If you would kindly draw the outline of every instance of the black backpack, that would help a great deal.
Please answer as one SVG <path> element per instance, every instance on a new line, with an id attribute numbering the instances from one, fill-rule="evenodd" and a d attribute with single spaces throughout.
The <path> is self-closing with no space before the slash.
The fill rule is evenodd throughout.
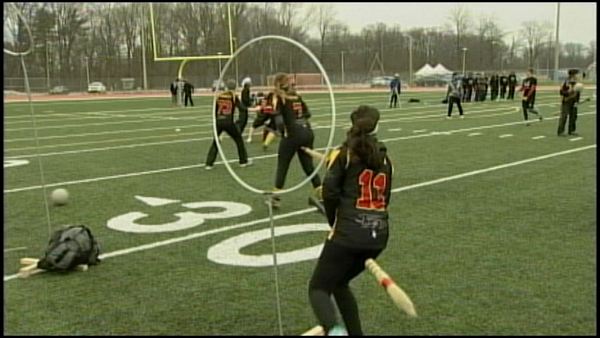
<path id="1" fill-rule="evenodd" d="M 65 271 L 73 269 L 79 264 L 96 265 L 101 261 L 98 257 L 100 253 L 100 249 L 89 228 L 83 225 L 76 225 L 60 229 L 54 232 L 51 237 L 48 246 L 44 255 L 38 262 L 37 267 L 41 269 L 55 271 Z"/>

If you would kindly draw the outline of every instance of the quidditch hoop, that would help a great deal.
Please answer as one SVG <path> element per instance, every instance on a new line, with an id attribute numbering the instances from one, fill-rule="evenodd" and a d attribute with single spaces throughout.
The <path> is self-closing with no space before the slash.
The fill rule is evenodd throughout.
<path id="1" fill-rule="evenodd" d="M 30 28 L 28 24 L 14 3 L 10 3 L 8 4 L 12 5 L 18 17 L 20 18 L 24 25 L 26 29 L 29 39 L 30 42 L 29 49 L 24 52 L 15 52 L 4 48 L 4 53 L 6 53 L 13 56 L 24 56 L 29 54 L 32 52 L 34 44 L 33 37 Z"/>
<path id="2" fill-rule="evenodd" d="M 238 49 L 226 63 L 220 75 L 218 82 L 222 84 L 224 75 L 234 59 L 245 49 L 249 46 L 259 41 L 268 39 L 285 41 L 297 47 L 306 53 L 310 57 L 314 64 L 318 67 L 326 82 L 330 96 L 331 108 L 331 125 L 328 142 L 324 153 L 328 153 L 333 143 L 335 128 L 335 102 L 332 87 L 328 77 L 320 62 L 312 53 L 309 49 L 296 41 L 283 36 L 267 35 L 250 40 Z M 295 186 L 273 192 L 272 189 L 267 190 L 259 189 L 250 185 L 241 179 L 230 166 L 222 148 L 217 132 L 216 116 L 213 112 L 213 133 L 218 150 L 222 160 L 227 169 L 230 174 L 238 183 L 249 191 L 261 194 L 275 193 L 279 195 L 294 191 L 306 184 L 316 175 L 326 160 L 325 156 L 322 158 L 312 173 L 304 180 Z M 213 105 L 210 112 L 212 112 L 216 104 L 217 94 L 213 99 Z"/>

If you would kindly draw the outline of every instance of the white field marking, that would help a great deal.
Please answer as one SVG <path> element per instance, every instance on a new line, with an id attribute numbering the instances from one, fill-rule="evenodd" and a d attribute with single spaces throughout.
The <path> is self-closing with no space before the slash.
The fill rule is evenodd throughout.
<path id="1" fill-rule="evenodd" d="M 500 135 L 499 138 L 504 138 L 511 137 L 514 135 L 512 134 L 502 134 L 504 135 Z"/>
<path id="2" fill-rule="evenodd" d="M 546 137 L 547 136 L 540 135 L 542 136 L 538 136 L 532 137 L 532 139 L 537 140 L 538 139 L 542 139 Z"/>
<path id="3" fill-rule="evenodd" d="M 574 138 L 570 138 L 569 141 L 578 141 L 584 138 L 582 137 L 576 137 Z"/>
<path id="4" fill-rule="evenodd" d="M 482 133 L 476 132 L 472 133 L 471 133 L 466 136 L 477 136 L 482 135 Z"/>
<path id="5" fill-rule="evenodd" d="M 14 248 L 4 249 L 4 253 L 14 251 L 18 251 L 27 249 L 27 247 L 18 247 Z"/>
<path id="6" fill-rule="evenodd" d="M 413 130 L 413 133 L 423 133 L 427 131 L 427 129 L 423 129 L 419 130 Z"/>
<path id="7" fill-rule="evenodd" d="M 397 131 L 401 131 L 403 129 L 401 128 L 391 128 L 393 129 L 388 129 L 388 131 L 393 132 Z"/>
<path id="8" fill-rule="evenodd" d="M 178 200 L 166 199 L 164 198 L 148 197 L 136 195 L 135 198 L 140 201 L 150 206 L 161 206 L 174 203 L 181 202 Z"/>
<path id="9" fill-rule="evenodd" d="M 45 115 L 42 116 L 46 117 L 63 116 L 67 115 L 68 116 L 78 116 L 84 114 L 84 115 L 89 114 L 112 113 L 116 113 L 139 112 L 148 112 L 157 111 L 162 112 L 166 110 L 170 110 L 172 112 L 179 112 L 177 108 L 167 107 L 161 108 L 138 108 L 130 109 L 110 110 L 106 110 L 86 112 L 80 112 L 60 113 Z M 30 116 L 20 115 L 18 116 L 9 116 L 4 118 L 11 119 L 23 119 L 30 118 Z M 186 112 L 189 113 L 189 111 Z"/>
<path id="10" fill-rule="evenodd" d="M 120 121 L 103 123 L 83 124 L 41 127 L 37 129 L 53 129 L 67 127 L 79 127 L 94 126 L 108 124 L 137 123 L 141 123 L 146 122 L 143 120 L 154 120 L 158 121 L 163 119 L 174 120 L 183 120 L 196 119 L 200 121 L 205 119 L 209 121 L 212 117 L 207 109 L 206 115 L 201 112 L 195 113 L 194 117 L 184 118 L 163 117 L 142 115 L 128 115 L 128 117 L 144 117 L 142 121 L 134 120 L 136 121 Z M 493 111 L 505 109 L 508 107 L 496 107 L 496 108 L 484 110 L 471 111 L 470 114 L 477 112 Z M 134 109 L 129 111 L 164 110 L 169 108 L 146 108 L 144 109 Z M 14 131 L 29 130 L 34 129 L 31 127 L 24 128 L 5 129 L 5 131 Z M 162 114 L 183 113 L 187 114 L 191 112 L 188 111 L 180 111 L 176 112 L 167 112 Z M 124 110 L 118 111 L 105 111 L 82 113 L 85 114 L 107 112 L 120 112 Z M 436 117 L 439 115 L 432 115 L 419 117 L 415 117 L 415 119 L 431 117 Z M 350 115 L 350 112 L 346 113 L 338 113 L 339 116 Z M 329 117 L 327 116 L 315 115 L 313 119 L 321 117 Z M 417 112 L 411 116 L 416 116 L 425 112 Z M 542 104 L 540 99 L 538 106 L 550 105 L 548 104 Z M 393 110 L 395 109 L 380 109 L 380 111 L 386 111 Z M 109 118 L 107 117 L 99 117 L 83 117 L 86 118 Z M 414 107 L 417 108 L 429 109 L 432 107 Z M 403 115 L 405 119 L 411 119 L 410 116 Z M 336 106 L 345 106 L 345 103 L 341 103 Z M 406 112 L 398 112 L 395 114 L 406 114 Z M 24 123 L 28 121 L 18 122 L 16 123 Z M 82 119 L 81 117 L 73 119 Z M 170 108 L 174 110 L 178 108 Z M 446 106 L 442 104 L 441 106 Z"/>
<path id="11" fill-rule="evenodd" d="M 193 127 L 198 127 L 204 125 L 194 124 L 190 124 L 186 125 L 180 125 L 167 127 L 147 128 L 140 129 L 122 130 L 109 131 L 101 132 L 87 133 L 67 135 L 56 135 L 52 136 L 38 137 L 38 140 L 53 139 L 81 137 L 104 135 L 116 134 L 141 132 L 163 130 L 170 130 L 179 128 L 182 129 L 190 129 Z M 18 138 L 16 139 L 4 140 L 4 143 L 16 142 L 21 141 L 33 141 L 33 138 Z M 212 131 L 200 131 L 195 134 L 212 134 Z"/>
<path id="12" fill-rule="evenodd" d="M 55 111 L 53 110 L 45 110 L 44 113 L 52 113 Z"/>
<path id="13" fill-rule="evenodd" d="M 196 132 L 183 133 L 179 132 L 176 134 L 159 135 L 149 136 L 139 136 L 131 138 L 125 138 L 108 140 L 104 140 L 85 142 L 62 144 L 58 144 L 39 146 L 35 146 L 16 148 L 4 148 L 5 153 L 8 152 L 24 150 L 29 150 L 47 148 L 49 149 L 54 148 L 69 147 L 73 146 L 90 145 L 100 144 L 107 143 L 112 143 L 126 141 L 130 141 L 146 139 L 167 138 L 171 137 L 190 136 L 199 134 Z"/>
<path id="14" fill-rule="evenodd" d="M 103 133 L 108 134 L 113 133 L 117 133 L 120 131 L 111 131 L 107 132 L 95 133 L 77 134 L 80 135 L 98 135 Z M 72 145 L 82 145 L 82 143 L 77 144 L 55 145 L 50 145 L 46 147 L 60 147 Z M 196 126 L 200 127 L 205 126 L 212 126 L 212 123 L 208 123 L 206 124 L 201 124 L 187 125 L 190 126 Z M 105 143 L 108 141 L 92 141 L 84 143 L 88 145 L 98 143 Z M 382 120 L 381 123 L 387 123 L 397 121 L 398 119 Z M 137 130 L 157 130 L 160 128 L 146 128 L 144 129 L 134 129 L 133 133 Z M 112 148 L 98 148 L 96 149 L 90 149 L 94 151 L 98 150 L 102 151 L 103 150 L 108 150 Z M 49 138 L 66 138 L 69 136 L 50 136 Z M 199 132 L 194 135 L 203 134 L 212 134 L 209 130 L 208 132 Z M 17 149 L 22 150 L 31 149 L 31 147 L 27 148 L 22 148 L 10 149 L 12 151 Z M 497 114 L 488 115 L 488 117 L 494 115 L 500 115 L 511 114 L 509 113 L 503 113 Z M 12 129 L 15 130 L 19 130 L 30 129 L 32 128 L 23 128 L 19 129 Z M 124 139 L 128 141 L 131 140 L 135 140 L 135 138 Z M 32 155 L 22 155 L 19 157 L 26 157 Z M 15 140 L 5 140 L 5 142 L 11 142 Z M 171 127 L 162 127 L 165 129 L 171 129 Z M 82 150 L 82 152 L 88 152 L 91 150 Z M 148 137 L 140 137 L 140 139 L 144 139 Z M 58 126 L 54 126 L 51 128 L 58 128 Z M 119 149 L 121 146 L 116 146 L 118 147 L 114 149 Z M 502 108 L 496 108 L 495 111 Z M 152 143 L 151 145 L 156 145 L 156 143 Z M 475 111 L 471 113 L 479 112 L 480 111 Z M 11 129 L 7 129 L 4 131 L 8 131 Z M 179 136 L 183 136 L 183 134 L 179 134 Z M 328 128 L 328 125 L 323 127 Z M 432 116 L 438 116 L 436 115 L 429 115 Z M 319 129 L 318 127 L 313 129 Z M 163 144 L 169 144 L 168 142 Z M 138 146 L 144 146 L 143 144 Z M 157 137 L 162 137 L 160 136 L 154 136 Z M 23 139 L 17 139 L 20 140 L 25 140 Z M 488 109 L 484 111 L 489 111 Z M 93 125 L 98 125 L 97 123 Z M 9 149 L 4 149 L 8 151 Z M 52 153 L 53 155 L 57 153 Z M 178 128 L 177 127 L 172 128 Z"/>
<path id="15" fill-rule="evenodd" d="M 199 141 L 212 140 L 211 136 L 206 137 L 179 140 L 145 143 L 137 144 L 121 145 L 106 147 L 84 149 L 54 152 L 38 154 L 38 156 L 42 156 L 44 157 L 58 155 L 74 154 L 121 149 L 130 149 L 132 148 L 180 143 Z M 102 143 L 107 143 L 121 141 L 131 141 L 141 139 L 155 138 L 174 137 L 189 135 L 198 135 L 199 133 L 196 132 L 192 133 L 178 133 L 174 135 L 162 135 L 109 140 L 74 143 L 56 145 L 40 146 L 48 148 L 65 147 L 80 145 L 88 145 Z M 33 149 L 36 149 L 36 147 L 27 147 L 23 148 L 6 148 L 4 152 Z M 35 155 L 30 154 L 26 154 L 24 155 L 16 155 L 6 157 L 11 159 L 28 158 Z M 321 126 L 312 129 L 328 129 L 330 126 Z M 340 128 L 346 124 L 341 122 L 335 126 Z M 389 120 L 383 120 L 379 123 L 388 123 Z M 507 125 L 523 123 L 524 122 L 515 122 Z M 459 132 L 464 130 L 459 129 L 451 132 Z M 476 131 L 479 127 L 471 128 Z M 447 131 L 442 133 L 447 135 Z M 430 134 L 420 134 L 431 136 Z M 206 133 L 210 134 L 213 132 L 208 132 Z M 207 124 L 211 126 L 213 124 Z M 584 115 L 583 113 L 579 115 Z"/>
<path id="16" fill-rule="evenodd" d="M 51 187 L 63 185 L 69 185 L 115 179 L 139 176 L 160 173 L 203 167 L 205 164 L 198 164 L 185 166 L 160 169 L 147 171 L 116 175 L 87 179 L 51 184 L 46 185 L 46 187 Z M 515 125 L 525 123 L 522 121 L 485 126 L 441 132 L 400 137 L 384 139 L 381 141 L 387 142 L 440 135 L 449 135 L 455 132 L 460 132 L 481 129 L 487 129 Z M 96 149 L 78 150 L 53 153 L 39 154 L 39 156 L 47 156 L 80 153 L 95 151 L 102 149 L 101 147 Z M 30 186 L 27 187 L 4 190 L 4 193 L 9 193 L 33 190 L 41 188 L 43 186 Z M 212 139 L 213 138 L 205 138 L 178 140 L 163 142 L 157 142 L 153 144 L 146 144 L 151 145 L 157 144 L 190 142 L 192 140 Z M 278 154 L 271 154 L 254 157 L 251 159 L 262 159 L 276 157 Z M 7 157 L 7 159 L 12 159 L 32 157 L 32 155 L 17 156 Z M 143 145 L 130 145 L 120 146 L 117 148 L 135 148 Z M 588 112 L 579 114 L 581 116 L 595 114 L 595 112 Z M 103 149 L 110 150 L 118 147 L 108 147 Z M 238 160 L 231 159 L 230 163 Z M 215 164 L 223 163 L 219 161 Z M 322 150 L 323 148 L 315 150 Z"/>
<path id="17" fill-rule="evenodd" d="M 580 147 L 518 161 L 481 169 L 450 176 L 402 187 L 397 188 L 390 190 L 394 193 L 405 191 L 441 183 L 503 169 L 550 158 L 564 155 L 597 147 L 594 145 L 588 146 Z M 227 231 L 269 222 L 270 218 L 265 218 L 223 227 L 207 231 L 194 233 L 179 237 L 119 250 L 99 255 L 100 259 L 110 258 L 168 245 Z M 275 215 L 273 218 L 277 220 L 304 214 L 315 211 L 316 207 L 312 207 L 283 214 Z M 4 282 L 17 278 L 17 274 L 4 276 Z"/>

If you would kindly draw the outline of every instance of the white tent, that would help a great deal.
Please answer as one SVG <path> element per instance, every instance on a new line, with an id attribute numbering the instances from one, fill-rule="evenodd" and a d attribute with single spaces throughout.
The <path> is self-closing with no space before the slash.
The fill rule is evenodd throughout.
<path id="1" fill-rule="evenodd" d="M 435 68 L 433 69 L 435 74 L 438 75 L 445 75 L 452 74 L 452 71 L 451 71 L 446 68 L 441 64 L 437 64 Z"/>
<path id="2" fill-rule="evenodd" d="M 416 72 L 415 71 L 415 76 L 420 77 L 424 77 L 429 76 L 434 74 L 434 68 L 429 65 L 430 64 L 425 64 L 425 65 Z"/>

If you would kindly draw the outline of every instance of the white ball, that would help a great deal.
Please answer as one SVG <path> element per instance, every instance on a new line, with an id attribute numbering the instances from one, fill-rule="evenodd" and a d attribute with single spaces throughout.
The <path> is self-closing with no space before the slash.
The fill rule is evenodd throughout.
<path id="1" fill-rule="evenodd" d="M 51 199 L 54 205 L 58 205 L 58 206 L 67 204 L 68 199 L 69 195 L 67 190 L 63 188 L 58 188 L 60 189 L 55 189 L 51 194 Z"/>

